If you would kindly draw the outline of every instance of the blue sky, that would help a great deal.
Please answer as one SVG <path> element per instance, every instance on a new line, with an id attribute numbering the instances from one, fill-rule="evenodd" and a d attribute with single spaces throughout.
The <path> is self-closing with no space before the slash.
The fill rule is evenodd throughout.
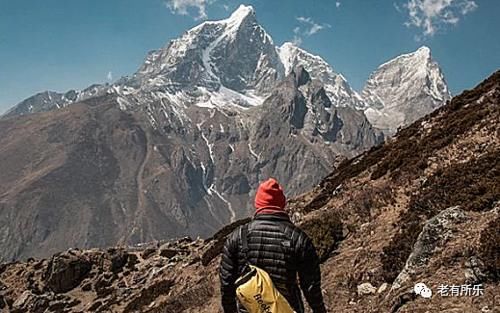
<path id="1" fill-rule="evenodd" d="M 71 89 L 82 89 L 93 83 L 102 83 L 136 71 L 149 50 L 161 47 L 184 31 L 207 19 L 225 18 L 241 3 L 253 5 L 259 21 L 272 36 L 276 44 L 294 40 L 307 50 L 320 55 L 345 76 L 353 88 L 360 90 L 371 72 L 380 64 L 397 55 L 415 50 L 422 45 L 428 45 L 443 70 L 451 91 L 456 94 L 464 89 L 471 88 L 500 67 L 500 0 L 390 0 L 386 1 L 358 0 L 286 0 L 258 0 L 245 2 L 228 0 L 40 0 L 0 0 L 0 113 L 25 98 L 43 90 L 65 91 Z"/>

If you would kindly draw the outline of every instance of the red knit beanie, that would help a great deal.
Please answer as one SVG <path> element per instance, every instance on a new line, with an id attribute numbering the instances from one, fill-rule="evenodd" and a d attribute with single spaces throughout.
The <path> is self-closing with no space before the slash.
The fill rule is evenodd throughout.
<path id="1" fill-rule="evenodd" d="M 260 214 L 278 212 L 284 212 L 284 208 L 286 204 L 286 199 L 282 188 L 276 180 L 271 178 L 266 181 L 260 184 L 255 197 L 255 202 L 256 214 Z"/>

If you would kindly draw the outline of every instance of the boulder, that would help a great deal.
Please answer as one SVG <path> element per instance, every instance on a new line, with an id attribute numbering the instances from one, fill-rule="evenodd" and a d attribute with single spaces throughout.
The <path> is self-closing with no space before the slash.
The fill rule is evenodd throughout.
<path id="1" fill-rule="evenodd" d="M 38 296 L 33 294 L 29 291 L 25 291 L 21 296 L 17 298 L 15 302 L 13 303 L 11 313 L 23 313 L 27 312 L 34 313 L 40 313 L 44 312 L 47 308 L 49 304 L 49 299 L 43 296 Z"/>
<path id="2" fill-rule="evenodd" d="M 185 253 L 187 251 L 183 250 L 182 250 L 171 248 L 168 246 L 164 246 L 160 247 L 160 254 L 162 257 L 171 258 L 183 252 Z"/>
<path id="3" fill-rule="evenodd" d="M 410 281 L 411 277 L 418 271 L 424 269 L 434 254 L 438 252 L 441 248 L 453 235 L 453 228 L 459 223 L 465 220 L 466 215 L 462 209 L 458 206 L 454 206 L 446 209 L 430 219 L 425 223 L 413 247 L 412 252 L 408 258 L 405 266 L 393 283 L 391 290 L 396 290 L 400 288 Z"/>
<path id="4" fill-rule="evenodd" d="M 50 289 L 56 293 L 64 293 L 78 286 L 91 270 L 93 264 L 79 251 L 74 251 L 70 250 L 70 251 L 57 255 L 53 256 L 49 263 L 47 270 L 45 274 L 46 280 L 46 284 Z"/>
<path id="5" fill-rule="evenodd" d="M 110 267 L 111 272 L 116 273 L 122 271 L 123 267 L 127 264 L 129 255 L 124 249 L 115 249 L 113 248 L 108 250 L 109 257 L 111 261 L 111 269 Z"/>
<path id="6" fill-rule="evenodd" d="M 139 261 L 137 255 L 132 253 L 129 253 L 127 258 L 127 262 L 126 267 L 129 268 L 134 268 L 137 263 L 139 263 Z"/>
<path id="7" fill-rule="evenodd" d="M 156 251 L 156 249 L 154 248 L 147 248 L 142 252 L 141 257 L 145 260 L 152 256 Z"/>
<path id="8" fill-rule="evenodd" d="M 465 269 L 464 274 L 466 282 L 466 283 L 471 284 L 477 284 L 485 280 L 487 276 L 484 272 L 483 268 L 485 268 L 484 264 L 480 259 L 475 256 L 471 256 L 465 263 Z"/>

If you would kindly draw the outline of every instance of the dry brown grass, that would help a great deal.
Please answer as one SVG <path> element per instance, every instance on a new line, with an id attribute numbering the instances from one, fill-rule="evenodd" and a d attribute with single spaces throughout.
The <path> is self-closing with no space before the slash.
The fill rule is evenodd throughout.
<path id="1" fill-rule="evenodd" d="M 496 282 L 500 282 L 500 216 L 497 216 L 497 218 L 491 221 L 487 226 L 482 232 L 480 238 L 480 244 L 478 248 L 478 252 L 479 256 L 484 263 L 489 277 L 492 281 Z"/>

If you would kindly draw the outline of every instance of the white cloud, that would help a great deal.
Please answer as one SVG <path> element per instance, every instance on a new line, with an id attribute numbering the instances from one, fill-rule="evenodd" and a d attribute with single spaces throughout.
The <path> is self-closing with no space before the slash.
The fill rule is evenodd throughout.
<path id="1" fill-rule="evenodd" d="M 167 0 L 165 3 L 172 13 L 176 14 L 185 15 L 190 15 L 189 10 L 196 10 L 199 14 L 193 18 L 198 20 L 207 18 L 206 8 L 208 4 L 209 4 L 213 1 L 209 0 Z"/>
<path id="2" fill-rule="evenodd" d="M 422 28 L 424 36 L 432 36 L 440 29 L 447 25 L 455 25 L 460 21 L 460 17 L 465 15 L 475 10 L 478 6 L 474 0 L 408 0 L 403 6 L 408 13 L 409 20 L 404 24 L 408 27 L 412 27 Z M 396 8 L 399 12 L 400 6 L 395 5 Z"/>
<path id="3" fill-rule="evenodd" d="M 300 26 L 299 28 L 298 26 L 293 29 L 294 37 L 292 41 L 294 45 L 299 46 L 302 44 L 302 39 L 300 33 Z"/>
<path id="4" fill-rule="evenodd" d="M 112 81 L 113 79 L 113 75 L 111 71 L 109 71 L 106 77 L 108 81 Z"/>
<path id="5" fill-rule="evenodd" d="M 297 45 L 301 44 L 304 36 L 307 37 L 311 36 L 326 28 L 331 28 L 331 25 L 326 23 L 320 24 L 315 22 L 312 18 L 300 16 L 295 19 L 302 25 L 300 26 L 296 26 L 293 30 L 294 36 L 293 43 Z"/>
<path id="6" fill-rule="evenodd" d="M 394 1 L 393 5 L 396 10 L 401 13 L 403 12 L 399 5 L 395 2 Z"/>

